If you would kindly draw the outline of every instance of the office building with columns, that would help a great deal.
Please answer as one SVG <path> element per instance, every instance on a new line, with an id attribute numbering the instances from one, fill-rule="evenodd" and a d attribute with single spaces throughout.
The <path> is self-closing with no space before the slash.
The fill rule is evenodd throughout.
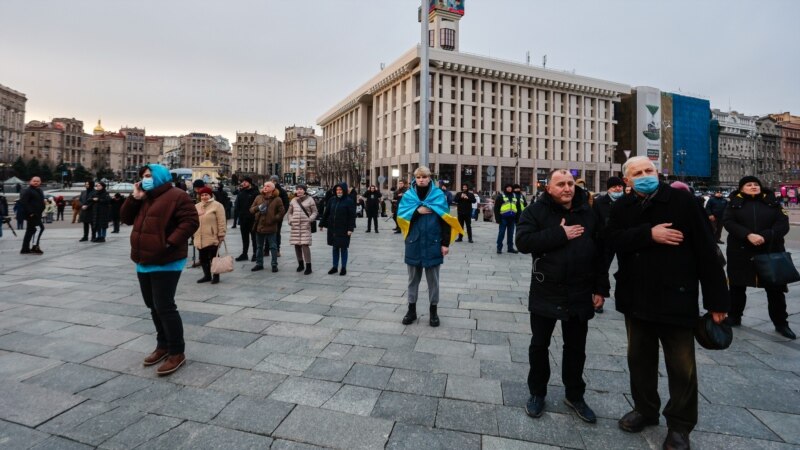
<path id="1" fill-rule="evenodd" d="M 728 112 L 713 108 L 711 112 L 712 122 L 712 147 L 716 141 L 716 149 L 712 148 L 712 153 L 716 152 L 718 156 L 718 181 L 720 186 L 724 188 L 736 188 L 740 179 L 746 175 L 754 175 L 756 171 L 757 154 L 756 125 L 757 116 L 749 116 L 733 111 Z"/>
<path id="2" fill-rule="evenodd" d="M 621 94 L 631 92 L 627 85 L 534 66 L 458 52 L 458 25 L 463 13 L 434 8 L 430 15 L 429 54 L 430 64 L 429 165 L 437 177 L 455 186 L 466 183 L 482 191 L 499 191 L 504 184 L 515 182 L 527 187 L 534 186 L 554 168 L 570 169 L 578 177 L 584 177 L 592 190 L 603 190 L 609 173 L 618 173 L 621 165 L 612 161 L 614 146 L 614 106 Z M 384 178 L 381 188 L 388 189 L 398 178 L 408 179 L 419 163 L 420 48 L 415 46 L 317 119 L 323 131 L 320 160 L 321 183 L 328 186 L 342 179 L 352 183 L 363 173 L 369 184 Z"/>
<path id="3" fill-rule="evenodd" d="M 232 160 L 232 169 L 234 173 L 240 176 L 249 176 L 254 178 L 259 178 L 274 174 L 280 175 L 279 170 L 279 147 L 282 143 L 275 137 L 266 135 L 259 134 L 256 132 L 237 132 L 235 142 L 233 143 Z"/>

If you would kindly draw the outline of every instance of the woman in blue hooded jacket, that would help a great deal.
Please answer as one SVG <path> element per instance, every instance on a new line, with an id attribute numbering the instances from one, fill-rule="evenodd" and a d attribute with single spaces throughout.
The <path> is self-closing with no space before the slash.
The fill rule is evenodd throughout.
<path id="1" fill-rule="evenodd" d="M 120 214 L 122 223 L 133 226 L 130 238 L 131 246 L 131 258 L 136 264 L 137 275 L 145 304 L 149 308 L 157 333 L 157 345 L 155 350 L 145 358 L 143 364 L 149 366 L 165 361 L 157 369 L 157 375 L 167 375 L 179 369 L 185 362 L 182 321 L 174 299 L 179 279 L 187 260 L 188 240 L 199 227 L 199 219 L 194 204 L 184 190 L 173 187 L 169 170 L 159 164 L 149 164 L 140 169 L 141 182 L 135 184 L 133 194 L 127 198 L 121 208 Z"/>

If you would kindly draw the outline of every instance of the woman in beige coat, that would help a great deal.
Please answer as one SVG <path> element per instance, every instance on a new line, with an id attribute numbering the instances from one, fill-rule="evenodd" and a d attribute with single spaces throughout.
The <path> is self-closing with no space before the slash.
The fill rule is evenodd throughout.
<path id="1" fill-rule="evenodd" d="M 290 244 L 294 245 L 298 263 L 297 272 L 305 270 L 304 275 L 312 274 L 310 247 L 312 240 L 311 223 L 317 219 L 318 211 L 315 202 L 311 197 L 306 195 L 306 186 L 297 184 L 294 198 L 290 203 L 287 214 L 291 229 L 290 238 Z"/>
<path id="2" fill-rule="evenodd" d="M 212 285 L 219 283 L 219 274 L 211 275 L 211 261 L 217 255 L 218 247 L 224 240 L 226 233 L 226 218 L 224 208 L 222 204 L 214 200 L 212 190 L 208 187 L 204 187 L 198 190 L 201 201 L 195 205 L 199 216 L 199 227 L 193 237 L 194 246 L 199 250 L 200 262 L 204 275 L 201 279 L 197 280 L 198 284 L 210 281 Z"/>

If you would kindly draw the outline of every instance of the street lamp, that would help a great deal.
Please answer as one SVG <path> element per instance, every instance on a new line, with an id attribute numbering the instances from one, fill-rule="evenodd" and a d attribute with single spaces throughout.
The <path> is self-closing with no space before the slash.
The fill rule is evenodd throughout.
<path id="1" fill-rule="evenodd" d="M 680 172 L 681 180 L 685 182 L 684 169 L 684 165 L 685 159 L 687 152 L 682 147 L 678 152 L 680 168 Z"/>
<path id="2" fill-rule="evenodd" d="M 521 142 L 521 138 L 519 137 L 513 138 L 512 136 L 511 142 L 515 149 L 512 153 L 512 155 L 515 159 L 515 173 L 514 177 L 515 181 L 515 184 L 519 184 L 519 161 Z"/>

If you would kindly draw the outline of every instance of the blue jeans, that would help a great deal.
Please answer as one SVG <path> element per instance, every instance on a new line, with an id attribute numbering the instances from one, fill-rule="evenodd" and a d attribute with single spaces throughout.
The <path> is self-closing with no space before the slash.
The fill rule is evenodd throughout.
<path id="1" fill-rule="evenodd" d="M 107 234 L 107 228 L 99 228 L 97 231 L 97 238 L 106 238 Z"/>
<path id="2" fill-rule="evenodd" d="M 271 258 L 271 264 L 274 268 L 278 265 L 277 258 L 277 241 L 275 233 L 264 234 L 260 233 L 256 233 L 256 244 L 255 248 L 256 256 L 256 264 L 263 267 L 264 257 L 264 253 L 265 239 L 269 246 Z"/>
<path id="3" fill-rule="evenodd" d="M 516 223 L 514 218 L 507 218 L 501 217 L 500 219 L 498 236 L 497 239 L 497 248 L 500 252 L 503 247 L 503 240 L 505 234 L 507 238 L 507 246 L 508 250 L 514 250 L 514 234 Z"/>
<path id="4" fill-rule="evenodd" d="M 341 261 L 343 270 L 347 266 L 348 254 L 348 249 L 334 246 L 332 247 L 333 265 L 334 268 L 338 268 L 339 264 L 340 254 L 341 256 Z"/>

